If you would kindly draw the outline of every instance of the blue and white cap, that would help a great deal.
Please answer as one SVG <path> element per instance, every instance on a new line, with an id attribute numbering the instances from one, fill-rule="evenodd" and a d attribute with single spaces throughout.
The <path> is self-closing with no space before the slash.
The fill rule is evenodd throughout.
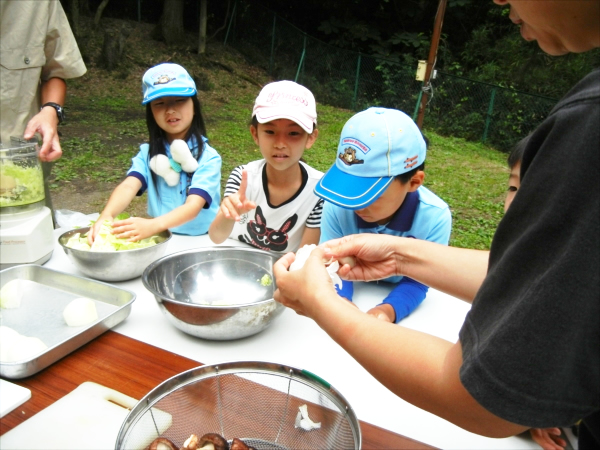
<path id="1" fill-rule="evenodd" d="M 375 201 L 386 189 L 396 176 L 407 172 L 421 165 L 426 159 L 426 145 L 420 129 L 409 116 L 399 110 L 373 107 L 355 115 L 347 121 L 341 133 L 335 164 L 327 172 L 313 190 L 316 195 L 343 208 L 355 210 L 365 208 Z"/>
<path id="2" fill-rule="evenodd" d="M 194 81 L 186 70 L 182 66 L 172 63 L 164 63 L 153 67 L 146 71 L 143 77 L 142 85 L 143 99 L 142 104 L 144 105 L 158 98 L 166 96 L 178 96 L 189 97 L 195 95 L 197 91 Z"/>

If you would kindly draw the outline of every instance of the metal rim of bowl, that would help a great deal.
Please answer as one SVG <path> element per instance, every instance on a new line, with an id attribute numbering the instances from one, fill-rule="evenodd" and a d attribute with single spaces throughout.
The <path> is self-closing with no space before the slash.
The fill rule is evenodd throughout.
<path id="1" fill-rule="evenodd" d="M 157 298 L 159 298 L 163 301 L 173 302 L 172 303 L 194 307 L 212 309 L 229 309 L 234 308 L 239 309 L 253 307 L 266 303 L 275 302 L 274 298 L 267 299 L 248 303 L 238 303 L 231 305 L 213 305 L 193 303 L 178 300 L 167 296 L 153 288 L 148 281 L 149 275 L 158 265 L 167 260 L 181 255 L 193 253 L 201 253 L 218 250 L 233 250 L 251 253 L 259 253 L 271 256 L 280 256 L 269 252 L 255 248 L 251 248 L 232 246 L 215 246 L 211 247 L 202 247 L 180 251 L 166 255 L 149 264 L 143 272 L 141 277 L 144 287 Z M 276 283 L 273 276 L 273 283 Z"/>
<path id="2" fill-rule="evenodd" d="M 139 419 L 159 401 L 178 389 L 201 380 L 221 375 L 252 372 L 272 375 L 285 376 L 294 381 L 300 382 L 315 389 L 324 395 L 338 407 L 339 411 L 344 413 L 350 423 L 355 442 L 355 449 L 361 449 L 362 439 L 360 424 L 354 411 L 343 395 L 329 383 L 311 372 L 291 366 L 277 363 L 262 361 L 227 361 L 203 366 L 184 371 L 162 382 L 142 398 L 128 413 L 122 424 L 114 448 L 119 449 L 128 433 L 137 423 Z"/>
<path id="3" fill-rule="evenodd" d="M 66 246 L 66 242 L 68 241 L 68 238 L 77 233 L 85 233 L 89 231 L 91 227 L 83 227 L 70 230 L 60 235 L 58 239 L 58 242 L 65 251 L 80 252 L 89 253 L 91 250 L 84 250 L 76 249 Z M 120 250 L 116 252 L 108 252 L 96 251 L 93 253 L 106 254 L 114 254 L 112 253 L 120 254 L 129 252 L 133 252 L 155 247 L 154 246 L 138 249 Z M 166 233 L 166 238 L 156 245 L 165 244 L 171 239 L 173 235 L 170 230 L 166 230 L 158 234 Z"/>

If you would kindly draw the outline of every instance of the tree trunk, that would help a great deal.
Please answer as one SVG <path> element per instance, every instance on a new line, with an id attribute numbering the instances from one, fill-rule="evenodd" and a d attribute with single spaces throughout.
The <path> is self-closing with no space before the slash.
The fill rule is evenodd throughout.
<path id="1" fill-rule="evenodd" d="M 159 24 L 159 29 L 157 34 L 169 45 L 183 43 L 185 38 L 183 23 L 184 0 L 164 0 L 163 12 Z"/>
<path id="2" fill-rule="evenodd" d="M 119 27 L 108 27 L 104 32 L 104 38 L 101 56 L 101 66 L 109 70 L 116 68 L 122 56 L 124 49 L 126 40 L 130 33 L 130 31 L 124 26 Z"/>
<path id="3" fill-rule="evenodd" d="M 95 27 L 98 27 L 103 11 L 107 5 L 109 1 L 110 0 L 102 0 L 101 4 L 99 5 L 95 15 L 94 22 Z"/>
<path id="4" fill-rule="evenodd" d="M 200 18 L 199 35 L 199 39 L 198 54 L 204 54 L 206 49 L 206 42 L 207 38 L 206 34 L 207 18 L 207 6 L 208 0 L 201 0 L 200 5 Z"/>
<path id="5" fill-rule="evenodd" d="M 79 11 L 81 15 L 88 16 L 92 16 L 91 11 L 89 4 L 89 0 L 79 0 Z"/>

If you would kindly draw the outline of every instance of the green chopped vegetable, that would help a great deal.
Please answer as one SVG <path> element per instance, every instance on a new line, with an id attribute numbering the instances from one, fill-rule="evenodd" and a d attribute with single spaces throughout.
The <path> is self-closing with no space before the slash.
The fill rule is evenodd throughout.
<path id="1" fill-rule="evenodd" d="M 94 252 L 109 252 L 144 248 L 153 246 L 163 241 L 161 236 L 156 235 L 143 239 L 139 241 L 131 242 L 123 238 L 118 238 L 112 234 L 112 225 L 109 221 L 105 221 L 102 225 L 98 234 L 92 246 L 90 247 L 87 240 L 87 233 L 84 234 L 76 233 L 69 239 L 65 245 L 70 248 L 81 250 L 88 250 Z"/>
<path id="2" fill-rule="evenodd" d="M 7 161 L 0 165 L 1 170 L 0 175 L 1 178 L 10 178 L 14 179 L 14 188 L 0 190 L 0 206 L 2 207 L 26 205 L 40 201 L 45 198 L 43 179 L 43 174 L 40 166 L 29 167 L 25 167 L 15 164 L 11 161 Z"/>
<path id="3" fill-rule="evenodd" d="M 270 286 L 272 283 L 272 279 L 270 275 L 266 274 L 260 279 L 260 284 L 263 286 Z"/>

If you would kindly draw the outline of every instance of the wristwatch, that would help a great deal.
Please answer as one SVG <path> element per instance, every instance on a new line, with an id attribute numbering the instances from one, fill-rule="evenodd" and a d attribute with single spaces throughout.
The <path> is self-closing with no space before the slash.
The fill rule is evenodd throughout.
<path id="1" fill-rule="evenodd" d="M 54 108 L 56 111 L 59 123 L 60 124 L 63 122 L 64 118 L 64 111 L 61 105 L 58 104 L 53 102 L 48 102 L 43 105 L 42 106 L 40 110 L 48 106 Z"/>

